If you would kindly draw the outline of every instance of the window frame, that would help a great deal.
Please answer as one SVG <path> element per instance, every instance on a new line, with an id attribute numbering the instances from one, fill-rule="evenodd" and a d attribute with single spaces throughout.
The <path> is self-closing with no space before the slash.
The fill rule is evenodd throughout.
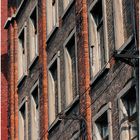
<path id="1" fill-rule="evenodd" d="M 64 63 L 65 75 L 64 73 L 65 77 L 65 81 L 66 81 L 66 72 L 67 74 L 66 67 L 66 58 L 67 60 L 66 56 L 67 52 L 67 47 L 66 47 L 70 40 L 74 37 L 75 43 L 75 59 L 76 63 L 75 61 L 76 65 L 75 63 L 76 76 L 75 79 L 76 83 L 75 88 L 76 86 L 76 90 L 77 92 L 75 97 L 73 94 L 73 98 L 72 101 L 68 104 L 66 103 L 66 99 L 67 97 L 65 99 L 65 107 L 68 108 L 70 107 L 68 106 L 72 106 L 71 105 L 76 98 L 77 98 L 78 94 L 77 95 L 78 91 L 78 71 L 77 56 L 77 45 L 76 41 L 77 43 L 76 38 L 76 28 L 74 28 L 68 36 L 65 41 L 63 45 L 64 51 L 64 61 L 65 65 Z M 67 91 L 66 84 L 65 82 L 65 95 L 67 96 L 67 93 L 66 95 Z"/>
<path id="2" fill-rule="evenodd" d="M 20 36 L 21 36 L 22 32 L 24 32 L 24 46 L 25 60 L 24 59 L 25 63 L 26 64 L 22 64 L 23 66 L 22 70 L 23 68 L 23 72 L 21 76 L 19 77 L 18 75 L 18 87 L 20 84 L 27 75 L 27 25 L 26 21 L 20 30 L 18 34 L 18 43 L 19 43 Z M 18 45 L 18 50 L 20 46 L 19 45 L 19 44 Z M 23 57 L 23 54 L 22 55 Z M 19 69 L 18 70 L 19 72 Z"/>
<path id="3" fill-rule="evenodd" d="M 20 111 L 23 106 L 25 105 L 25 123 L 24 134 L 24 138 L 26 138 L 26 140 L 28 140 L 28 98 L 29 97 L 25 96 L 19 106 L 18 111 L 18 116 L 19 114 L 21 111 Z M 18 131 L 20 131 L 19 129 Z M 18 137 L 20 137 L 19 135 Z"/>
<path id="4" fill-rule="evenodd" d="M 36 24 L 36 26 L 37 30 L 36 28 L 37 32 L 37 41 L 35 49 L 35 55 L 33 59 L 31 61 L 30 58 L 30 53 L 31 53 L 29 49 L 29 60 L 28 69 L 32 69 L 31 68 L 36 60 L 38 59 L 39 55 L 39 46 L 38 42 L 39 44 L 38 37 L 39 39 L 38 34 L 38 13 L 37 2 L 32 9 L 30 13 L 28 19 L 29 17 L 29 24 L 33 24 L 30 22 L 32 22 L 32 18 L 31 17 L 34 11 L 36 11 L 36 21 L 37 19 Z M 31 34 L 31 30 L 29 27 L 29 34 Z M 29 43 L 31 45 L 29 47 L 32 45 Z M 30 37 L 29 38 L 30 40 Z"/>
<path id="5" fill-rule="evenodd" d="M 117 98 L 118 107 L 119 115 L 119 122 L 120 130 L 119 128 L 120 138 L 119 136 L 120 140 L 121 140 L 121 133 L 122 135 L 121 128 L 122 128 L 121 123 L 121 122 L 120 118 L 121 120 L 120 115 L 121 115 L 120 112 L 121 105 L 120 105 L 122 101 L 123 103 L 123 97 L 128 94 L 130 90 L 136 87 L 134 80 L 133 79 L 126 84 L 128 85 L 124 85 L 126 86 L 118 93 Z M 132 117 L 138 112 L 137 107 L 137 101 L 136 103 L 136 113 L 134 113 L 131 117 L 130 115 L 130 119 Z M 136 121 L 137 123 L 137 118 Z"/>
<path id="6" fill-rule="evenodd" d="M 91 37 L 92 38 L 91 34 L 95 34 L 90 32 L 92 31 L 90 31 L 92 27 L 90 26 L 92 26 L 91 19 L 92 21 L 91 17 L 91 15 L 93 19 L 92 9 L 93 11 L 96 5 L 100 0 L 98 0 L 94 0 L 96 1 L 93 1 L 88 10 L 88 17 L 89 25 L 88 29 L 89 39 L 89 43 L 90 57 L 89 55 L 90 59 L 90 70 L 91 84 L 102 74 L 99 74 L 105 72 L 103 71 L 110 68 L 110 64 L 108 63 L 109 59 L 109 55 L 108 40 L 108 36 L 107 21 L 106 5 L 106 0 L 102 0 L 101 1 L 102 1 L 102 14 L 103 18 L 102 16 L 103 22 L 103 31 L 104 45 L 103 43 L 105 50 L 105 58 L 106 62 L 104 66 L 102 66 L 99 64 L 101 60 L 99 60 L 97 61 L 96 59 L 96 63 L 98 63 L 98 70 L 96 67 L 96 73 L 93 72 L 93 65 L 91 64 L 93 60 L 91 61 L 92 56 L 91 55 L 92 51 L 91 53 L 91 49 L 93 46 L 92 41 Z M 96 36 L 96 44 L 98 44 L 97 38 L 97 34 Z M 98 48 L 95 49 L 99 49 L 99 47 L 100 46 L 97 46 Z M 100 55 L 99 52 L 98 54 Z M 97 31 L 95 32 L 97 33 Z"/>
<path id="7" fill-rule="evenodd" d="M 57 64 L 57 77 L 58 81 L 57 79 L 58 91 L 58 106 L 57 104 L 58 108 L 58 112 L 59 114 L 62 110 L 61 103 L 61 92 L 60 77 L 60 52 L 59 50 L 53 58 L 48 65 L 48 78 L 50 74 L 52 75 L 50 70 L 54 63 L 56 62 Z M 55 121 L 57 119 L 56 115 L 57 115 L 55 111 L 55 118 L 51 123 L 49 120 L 49 124 L 50 128 L 51 126 Z M 51 94 L 49 92 L 48 90 L 48 94 Z M 55 104 L 55 108 L 56 110 L 56 106 Z M 48 89 L 49 91 L 49 86 Z"/>
<path id="8" fill-rule="evenodd" d="M 57 14 L 56 15 L 57 17 L 55 25 L 54 26 L 52 22 L 53 18 L 53 17 L 47 15 L 49 14 L 47 14 L 49 9 L 48 9 L 48 5 L 50 5 L 49 0 L 48 1 L 46 0 L 46 7 L 47 5 L 46 9 L 47 7 L 46 14 L 46 20 L 48 20 L 48 17 L 50 19 L 51 17 L 51 23 L 49 23 L 49 25 L 47 21 L 47 31 L 46 33 L 47 37 L 47 43 L 49 41 L 51 37 L 59 26 L 59 12 L 58 7 L 59 1 L 57 0 L 55 0 L 56 4 L 56 8 Z M 49 8 L 52 8 L 51 11 L 53 10 L 52 5 L 52 1 L 54 0 L 51 0 L 51 6 Z M 49 32 L 48 29 L 51 30 Z M 50 29 L 48 28 L 50 28 L 52 29 Z"/>
<path id="9" fill-rule="evenodd" d="M 113 135 L 112 131 L 113 133 L 112 126 L 112 106 L 110 101 L 109 103 L 102 107 L 98 113 L 94 116 L 93 115 L 92 120 L 93 128 L 92 126 L 93 131 L 92 129 L 93 136 L 93 140 L 96 140 L 97 138 L 96 137 L 95 130 L 96 132 L 98 128 L 97 127 L 96 121 L 105 113 L 107 113 L 107 119 L 108 127 L 108 131 L 109 135 L 108 133 L 109 139 L 109 140 L 113 140 Z M 94 138 L 95 136 L 95 139 Z"/>
<path id="10" fill-rule="evenodd" d="M 32 108 L 32 98 L 35 98 L 33 97 L 33 93 L 37 87 L 38 89 L 38 110 L 40 110 L 40 93 L 39 84 L 39 80 L 37 80 L 33 86 L 30 91 L 30 108 Z M 32 136 L 34 132 L 32 134 L 32 112 L 31 115 L 31 138 L 32 140 Z M 39 133 L 39 139 L 40 137 L 40 120 L 38 120 L 38 124 L 39 130 L 38 135 Z M 39 117 L 40 117 L 40 116 L 39 115 Z"/>

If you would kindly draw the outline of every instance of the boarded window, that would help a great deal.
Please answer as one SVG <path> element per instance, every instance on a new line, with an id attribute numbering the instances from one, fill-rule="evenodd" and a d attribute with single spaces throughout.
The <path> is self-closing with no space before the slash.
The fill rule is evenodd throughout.
<path id="1" fill-rule="evenodd" d="M 51 124 L 56 118 L 56 117 L 61 110 L 61 100 L 60 85 L 60 68 L 59 59 L 58 55 L 56 55 L 50 64 L 52 64 L 49 67 L 48 77 L 49 93 L 49 125 L 51 125 Z"/>
<path id="2" fill-rule="evenodd" d="M 20 109 L 19 112 L 19 140 L 24 140 L 26 137 L 26 111 L 25 102 Z"/>
<path id="3" fill-rule="evenodd" d="M 25 30 L 23 27 L 23 29 L 19 36 L 18 41 L 18 79 L 19 79 L 25 74 L 26 68 L 26 49 L 25 34 Z"/>
<path id="4" fill-rule="evenodd" d="M 50 32 L 57 26 L 58 20 L 58 0 L 47 0 L 47 34 L 48 36 Z"/>
<path id="5" fill-rule="evenodd" d="M 38 140 L 39 138 L 39 98 L 38 95 L 39 97 L 38 93 L 39 95 L 38 90 L 38 86 L 36 86 L 31 95 L 31 136 L 33 140 Z"/>
<path id="6" fill-rule="evenodd" d="M 30 64 L 32 62 L 38 53 L 38 39 L 37 35 L 38 37 L 37 28 L 37 12 L 36 7 L 35 9 L 32 13 L 30 17 L 30 24 L 29 28 L 30 32 L 30 44 L 29 48 L 30 52 Z"/>
<path id="7" fill-rule="evenodd" d="M 104 39 L 104 29 L 103 12 L 102 1 L 100 0 L 100 2 L 99 0 L 91 10 L 89 16 L 89 36 L 90 42 L 89 40 L 90 46 L 90 54 L 91 70 L 91 75 L 92 77 L 96 75 L 99 70 L 107 63 L 107 48 L 105 48 Z"/>
<path id="8" fill-rule="evenodd" d="M 138 139 L 138 135 L 137 130 L 138 130 L 136 117 L 137 117 L 136 104 L 136 93 L 135 88 L 131 88 L 133 89 L 130 89 L 128 93 L 122 97 L 119 101 L 119 114 L 120 130 L 120 134 L 121 132 L 120 139 L 123 140 L 123 139 L 130 140 L 136 140 Z"/>
<path id="9" fill-rule="evenodd" d="M 72 36 L 72 37 L 68 42 L 65 47 L 65 79 L 66 77 L 65 82 L 65 88 L 66 90 L 65 89 L 66 95 L 66 106 L 70 104 L 72 101 L 76 93 L 76 62 L 75 47 L 75 36 Z"/>

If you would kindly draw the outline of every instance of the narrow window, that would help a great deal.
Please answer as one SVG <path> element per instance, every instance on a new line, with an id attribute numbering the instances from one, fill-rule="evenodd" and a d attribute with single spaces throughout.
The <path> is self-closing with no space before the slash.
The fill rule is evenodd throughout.
<path id="1" fill-rule="evenodd" d="M 136 93 L 135 88 L 133 88 L 129 90 L 127 94 L 122 97 L 121 98 L 119 101 L 119 110 L 120 128 L 121 133 L 120 138 L 122 140 L 124 139 L 129 140 L 134 140 L 138 139 L 137 129 L 138 130 L 137 124 L 137 120 L 136 117 L 137 119 L 136 103 Z"/>
<path id="2" fill-rule="evenodd" d="M 96 122 L 97 127 L 99 131 L 100 137 L 101 135 L 102 140 L 109 140 L 109 134 L 108 129 L 108 125 L 107 112 L 105 112 Z"/>
<path id="3" fill-rule="evenodd" d="M 47 3 L 47 35 L 49 35 L 55 27 L 59 26 L 57 25 L 58 21 L 58 0 L 48 0 Z"/>
<path id="4" fill-rule="evenodd" d="M 49 66 L 47 67 L 49 67 L 48 76 L 49 94 L 49 125 L 51 125 L 56 118 L 56 117 L 61 110 L 61 100 L 60 85 L 60 70 L 59 57 L 57 53 L 56 55 L 53 59 Z"/>
<path id="5" fill-rule="evenodd" d="M 91 67 L 91 75 L 92 77 L 96 75 L 99 71 L 100 69 L 104 67 L 104 66 L 107 62 L 107 50 L 106 46 L 104 42 L 105 38 L 104 37 L 104 23 L 103 18 L 104 20 L 103 14 L 103 10 L 104 8 L 102 6 L 102 0 L 99 0 L 95 5 L 90 11 L 89 18 L 89 33 L 90 51 Z"/>
<path id="6" fill-rule="evenodd" d="M 24 140 L 26 137 L 26 109 L 25 102 L 20 109 L 19 112 L 19 140 Z"/>
<path id="7" fill-rule="evenodd" d="M 68 42 L 65 47 L 65 79 L 66 77 L 65 82 L 66 86 L 65 84 L 66 100 L 66 106 L 70 104 L 72 101 L 76 93 L 76 62 L 75 47 L 75 35 L 73 35 L 71 39 Z"/>
<path id="8" fill-rule="evenodd" d="M 38 37 L 37 28 L 37 10 L 35 7 L 35 9 L 32 13 L 30 17 L 30 48 L 29 46 L 30 50 L 30 63 L 33 61 L 38 54 L 38 39 L 37 35 Z"/>
<path id="9" fill-rule="evenodd" d="M 19 79 L 25 74 L 26 68 L 26 57 L 25 42 L 25 29 L 23 29 L 19 36 L 18 41 L 19 45 L 18 46 L 18 79 Z"/>
<path id="10" fill-rule="evenodd" d="M 108 104 L 101 108 L 99 112 L 93 117 L 93 140 L 112 140 L 112 127 L 111 123 L 112 125 L 111 110 L 111 103 L 108 103 Z"/>
<path id="11" fill-rule="evenodd" d="M 37 140 L 39 139 L 39 104 L 38 91 L 38 87 L 37 85 L 33 91 L 32 90 L 31 99 L 31 133 L 32 139 Z"/>
<path id="12" fill-rule="evenodd" d="M 118 1 L 113 1 L 114 17 L 114 24 L 115 40 L 115 47 L 117 50 L 120 49 L 120 48 L 123 49 L 125 48 L 121 48 L 122 46 L 129 38 L 133 33 L 133 20 L 134 22 L 133 15 L 133 1 L 131 0 L 116 0 Z"/>

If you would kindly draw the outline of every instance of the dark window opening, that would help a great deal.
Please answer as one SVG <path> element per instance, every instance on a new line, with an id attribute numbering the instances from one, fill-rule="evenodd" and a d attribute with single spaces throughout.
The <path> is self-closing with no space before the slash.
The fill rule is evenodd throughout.
<path id="1" fill-rule="evenodd" d="M 106 112 L 99 118 L 97 118 L 99 119 L 95 122 L 97 126 L 99 131 L 102 138 L 102 140 L 109 140 L 109 136 L 108 123 L 107 112 Z"/>

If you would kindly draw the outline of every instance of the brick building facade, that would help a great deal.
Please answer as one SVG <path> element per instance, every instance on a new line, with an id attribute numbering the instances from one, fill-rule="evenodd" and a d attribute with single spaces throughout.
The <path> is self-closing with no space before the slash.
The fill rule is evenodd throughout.
<path id="1" fill-rule="evenodd" d="M 138 139 L 138 112 L 139 108 L 138 75 L 138 11 L 136 0 L 120 0 L 116 1 L 110 0 L 39 0 L 8 0 L 8 17 L 4 27 L 8 30 L 8 74 L 8 82 L 9 86 L 8 97 L 8 137 L 12 140 L 34 140 L 38 139 L 43 140 L 77 140 L 81 139 L 86 140 L 123 140 Z"/>

